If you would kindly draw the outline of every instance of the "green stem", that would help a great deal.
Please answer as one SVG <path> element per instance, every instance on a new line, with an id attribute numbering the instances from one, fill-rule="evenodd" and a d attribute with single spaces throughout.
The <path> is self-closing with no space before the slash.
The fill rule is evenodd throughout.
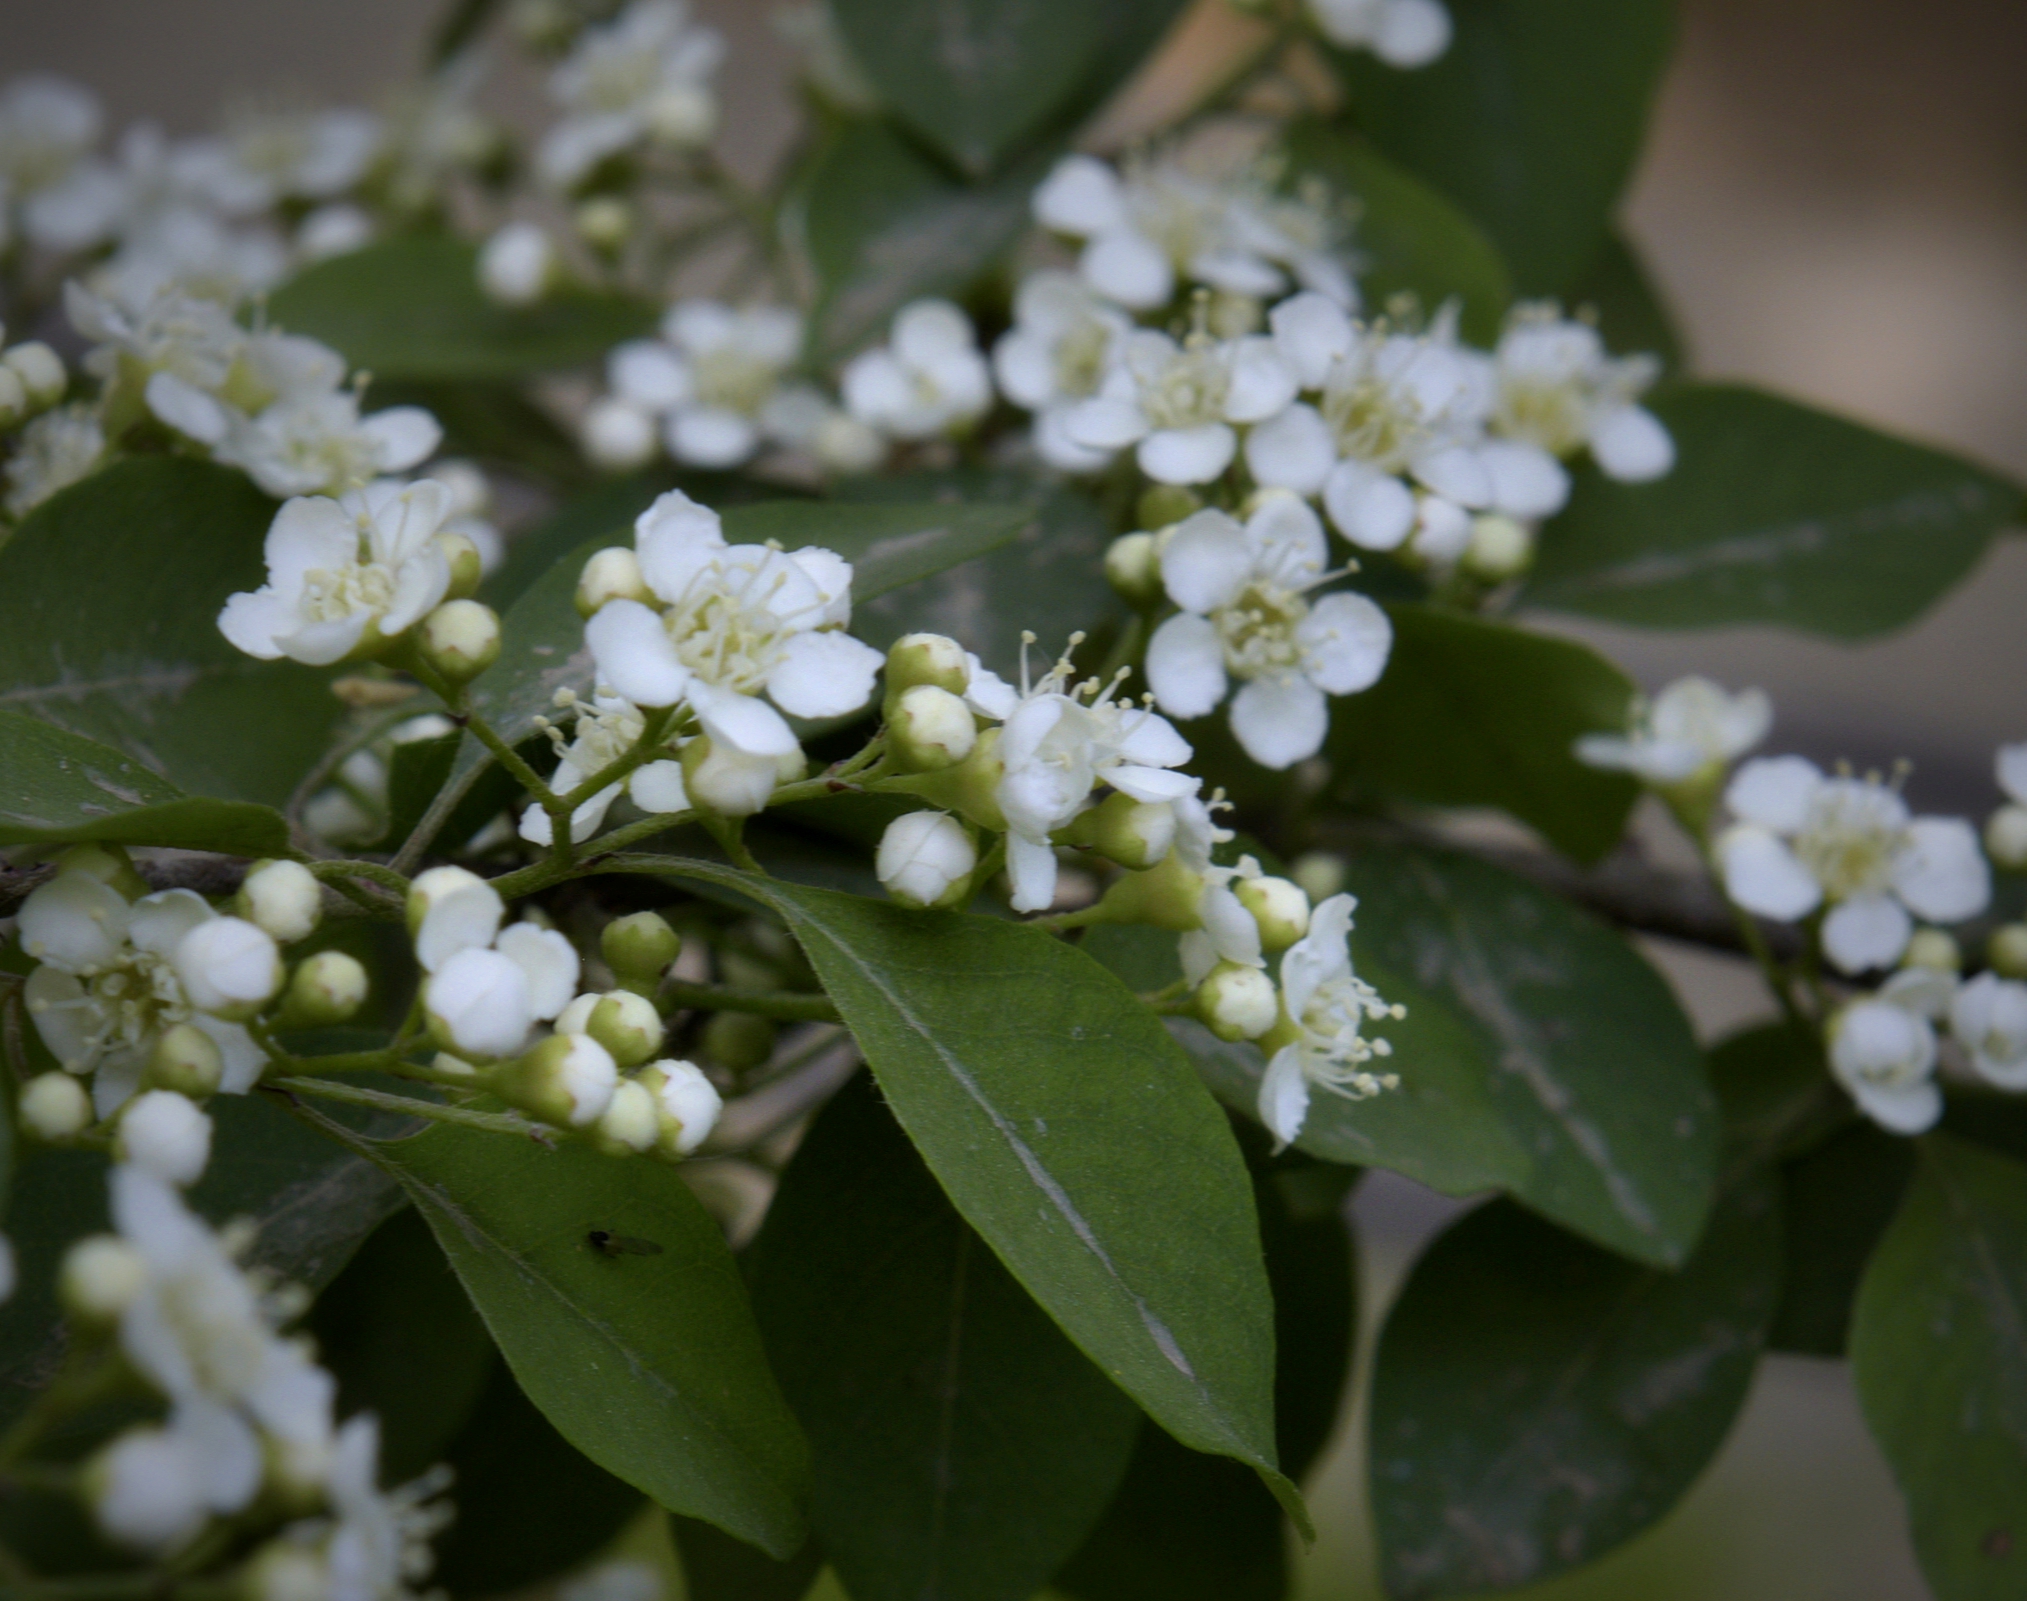
<path id="1" fill-rule="evenodd" d="M 265 1081 L 264 1088 L 316 1098 L 492 1132 L 528 1137 L 548 1132 L 547 1127 L 512 1113 L 485 1113 L 311 1077 L 293 1076 Z"/>
<path id="2" fill-rule="evenodd" d="M 335 745 L 309 769 L 286 803 L 285 814 L 292 825 L 299 822 L 302 809 L 347 758 L 376 741 L 404 722 L 419 714 L 413 705 L 403 705 L 372 721 Z"/>
<path id="3" fill-rule="evenodd" d="M 750 1013 L 779 1020 L 839 1022 L 839 1013 L 828 996 L 779 991 L 744 991 L 725 986 L 670 980 L 663 983 L 657 998 L 664 1010 L 699 1009 Z"/>
<path id="4" fill-rule="evenodd" d="M 310 872 L 321 881 L 331 883 L 342 890 L 341 880 L 350 877 L 363 878 L 387 890 L 395 896 L 405 899 L 410 887 L 410 879 L 394 869 L 369 861 L 347 858 L 341 858 L 307 863 Z"/>
<path id="5" fill-rule="evenodd" d="M 746 871 L 766 877 L 765 871 L 746 845 L 743 838 L 744 819 L 727 819 L 708 813 L 700 818 L 705 827 L 735 865 Z"/>

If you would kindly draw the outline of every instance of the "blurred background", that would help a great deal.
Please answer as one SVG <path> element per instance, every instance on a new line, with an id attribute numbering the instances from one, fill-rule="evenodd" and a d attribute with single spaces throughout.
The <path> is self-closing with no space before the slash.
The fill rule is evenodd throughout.
<path id="1" fill-rule="evenodd" d="M 2015 0 L 1682 0 L 1680 41 L 1624 218 L 1680 322 L 1700 376 L 1752 381 L 2027 475 L 2027 5 Z M 2027 738 L 2027 539 L 1999 541 L 1981 570 L 1914 629 L 1854 649 L 1752 629 L 1670 636 L 1590 624 L 1573 627 L 1651 688 L 1692 669 L 1771 690 L 1779 710 L 1774 747 L 1867 767 L 1911 757 L 1916 808 L 1983 815 L 1996 799 L 1989 762 L 2000 740 Z M 1516 1594 L 1532 1601 L 1909 1601 L 1923 1597 L 1891 1481 L 1860 1420 L 1841 1364 L 1769 1358 L 1739 1429 L 1688 1501 L 1642 1540 L 1570 1579 Z M 437 7 L 412 0 L 0 0 L 6 73 L 40 68 L 70 75 L 101 95 L 113 126 L 149 116 L 176 133 L 198 132 L 232 101 L 365 101 L 414 64 Z M 767 0 L 696 0 L 733 47 L 722 81 L 729 159 L 756 175 L 783 141 L 793 118 L 789 54 L 773 32 Z M 1360 1601 L 1374 1594 L 1354 1432 L 1348 1426 L 1311 1490 L 1325 1535 L 1300 1565 L 1305 1601 Z M 1363 1254 L 1363 1308 L 1369 1334 L 1417 1250 L 1458 1206 L 1382 1173 L 1369 1178 L 1353 1203 Z M 1202 0 L 1129 98 L 1143 103 L 1211 71 L 1245 26 L 1217 0 Z M 1720 958 L 1654 949 L 1708 1038 L 1759 1014 L 1750 979 Z M 496 109 L 538 125 L 542 99 L 534 76 L 499 73 Z"/>

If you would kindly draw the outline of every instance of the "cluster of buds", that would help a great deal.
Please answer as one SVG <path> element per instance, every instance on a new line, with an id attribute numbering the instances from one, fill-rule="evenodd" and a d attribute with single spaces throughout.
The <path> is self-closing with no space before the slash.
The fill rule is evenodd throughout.
<path id="1" fill-rule="evenodd" d="M 69 381 L 61 359 L 49 345 L 40 341 L 28 341 L 5 347 L 4 325 L 0 325 L 0 370 L 0 430 L 7 430 L 53 407 L 62 399 Z"/>

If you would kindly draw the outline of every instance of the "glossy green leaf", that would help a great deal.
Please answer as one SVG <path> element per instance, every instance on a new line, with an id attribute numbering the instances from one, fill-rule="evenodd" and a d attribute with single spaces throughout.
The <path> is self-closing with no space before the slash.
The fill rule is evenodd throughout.
<path id="1" fill-rule="evenodd" d="M 885 335 L 890 318 L 905 302 L 925 296 L 961 294 L 1030 224 L 1029 198 L 1044 169 L 1028 162 L 997 181 L 974 187 L 956 182 L 898 135 L 877 122 L 852 122 L 823 150 L 801 180 L 796 214 L 802 242 L 820 287 L 809 336 L 814 359 L 827 364 Z"/>
<path id="2" fill-rule="evenodd" d="M 929 1593 L 953 1601 L 1027 1601 L 1089 1532 L 1118 1484 L 1140 1424 L 1140 1412 L 1057 1328 L 950 1205 L 869 1080 L 863 1074 L 832 1099 L 796 1153 L 752 1249 L 749 1281 L 768 1354 L 811 1441 L 811 1522 L 815 1537 L 855 1601 L 907 1601 Z"/>
<path id="3" fill-rule="evenodd" d="M 28 714 L 0 709 L 0 763 L 7 771 L 7 784 L 0 796 L 0 844 L 71 843 L 90 840 L 219 852 L 250 857 L 285 854 L 291 847 L 286 819 L 272 808 L 249 803 L 192 798 L 123 753 Z"/>
<path id="4" fill-rule="evenodd" d="M 271 294 L 267 306 L 269 324 L 328 343 L 343 354 L 352 367 L 389 380 L 501 379 L 600 361 L 614 344 L 653 332 L 658 315 L 653 305 L 610 291 L 570 287 L 553 290 L 532 307 L 505 307 L 488 300 L 478 285 L 476 247 L 446 234 L 414 234 L 389 239 L 310 266 Z"/>
<path id="5" fill-rule="evenodd" d="M 635 857 L 614 864 L 736 890 L 782 916 L 856 1039 L 894 1112 L 959 1211 L 1085 1354 L 1185 1445 L 1236 1458 L 1257 1469 L 1301 1521 L 1299 1496 L 1275 1468 L 1271 1407 L 1272 1317 L 1249 1183 L 1230 1130 L 1152 1014 L 1093 959 L 1036 929 L 958 913 L 924 913 L 673 858 Z"/>
<path id="6" fill-rule="evenodd" d="M 1619 355 L 1646 353 L 1659 357 L 1665 373 L 1678 373 L 1688 364 L 1680 330 L 1662 294 L 1633 243 L 1616 230 L 1608 234 L 1587 269 L 1564 297 L 1570 309 L 1589 308 L 1609 349 Z"/>
<path id="7" fill-rule="evenodd" d="M 1297 1145 L 1326 1160 L 1389 1168 L 1453 1196 L 1499 1188 L 1565 1228 L 1639 1261 L 1670 1267 L 1684 1261 L 1704 1227 L 1716 1176 L 1720 1131 L 1717 1110 L 1690 1027 L 1665 982 L 1617 933 L 1512 874 L 1464 855 L 1400 846 L 1368 849 L 1349 862 L 1348 886 L 1360 900 L 1351 946 L 1357 971 L 1409 1014 L 1372 1030 L 1392 1041 L 1400 1088 L 1360 1102 L 1317 1092 Z M 1253 1113 L 1263 1064 L 1255 1046 L 1225 1046 L 1192 1020 L 1172 1025 L 1214 1090 L 1238 1110 Z"/>
<path id="8" fill-rule="evenodd" d="M 1351 206 L 1355 219 L 1351 235 L 1364 303 L 1375 312 L 1384 310 L 1396 296 L 1412 295 L 1426 316 L 1455 298 L 1461 308 L 1460 332 L 1468 342 L 1489 348 L 1497 339 L 1514 293 L 1506 266 L 1480 228 L 1440 192 L 1381 154 L 1371 141 L 1313 118 L 1293 125 L 1284 139 L 1293 185 L 1320 179 L 1336 201 Z"/>
<path id="9" fill-rule="evenodd" d="M 1448 0 L 1456 35 L 1441 60 L 1414 71 L 1397 70 L 1364 53 L 1335 56 L 1348 90 L 1352 117 L 1387 154 L 1449 195 L 1484 228 L 1504 255 L 1521 293 L 1562 294 L 1588 266 L 1608 229 L 1613 211 L 1640 151 L 1648 110 L 1671 46 L 1673 7 L 1668 0 Z"/>
<path id="10" fill-rule="evenodd" d="M 341 708 L 324 687 L 325 675 L 291 662 L 259 662 L 234 649 L 217 630 L 217 618 L 229 594 L 264 582 L 263 540 L 276 508 L 237 471 L 180 458 L 150 457 L 122 461 L 61 492 L 31 513 L 0 550 L 0 709 L 32 715 L 116 749 L 187 793 L 280 805 L 322 749 Z"/>
<path id="11" fill-rule="evenodd" d="M 1866 1265 L 1893 1218 L 1915 1167 L 1911 1142 L 1889 1134 L 1867 1121 L 1856 1124 L 1784 1168 L 1787 1268 L 1778 1313 L 1769 1337 L 1773 1349 L 1823 1357 L 1842 1357 L 1846 1351 L 1853 1307 Z"/>
<path id="12" fill-rule="evenodd" d="M 1625 729 L 1635 688 L 1617 668 L 1583 644 L 1418 604 L 1390 607 L 1396 635 L 1386 672 L 1371 690 L 1334 701 L 1327 753 L 1346 791 L 1381 801 L 1499 807 L 1532 826 L 1563 852 L 1581 861 L 1595 860 L 1617 843 L 1640 788 L 1628 775 L 1595 769 L 1577 760 L 1572 747 L 1582 734 Z"/>
<path id="13" fill-rule="evenodd" d="M 1840 639 L 1863 639 L 1890 631 L 1918 617 L 1976 565 L 1992 536 L 2022 515 L 2021 488 L 1962 460 L 1742 386 L 1684 385 L 1657 395 L 1653 407 L 1675 439 L 1679 459 L 1669 476 L 1647 485 L 1615 484 L 1585 465 L 1577 468 L 1570 506 L 1544 528 L 1526 604 L 1652 628 L 1701 628 L 1767 622 Z"/>
<path id="14" fill-rule="evenodd" d="M 661 493 L 674 486 L 673 475 L 650 469 L 602 480 L 565 501 L 545 519 L 516 537 L 508 547 L 507 559 L 485 582 L 480 596 L 504 612 L 557 565 L 590 541 L 631 545 L 635 520 Z"/>
<path id="15" fill-rule="evenodd" d="M 1917 1558 L 1939 1601 L 2008 1601 L 2027 1592 L 2027 1165 L 1944 1135 L 1924 1138 L 1914 1180 L 1861 1285 L 1853 1322 L 1851 1354 L 1860 1403 L 1906 1499 Z"/>
<path id="16" fill-rule="evenodd" d="M 1778 1187 L 1765 1168 L 1753 1168 L 1721 1198 L 1702 1243 L 1677 1272 L 1641 1267 L 1577 1240 L 1506 1201 L 1493 1201 L 1448 1230 L 1416 1266 L 1380 1337 L 1371 1404 L 1371 1494 L 1387 1594 L 1408 1599 L 1529 1584 L 1608 1552 L 1666 1514 L 1718 1450 L 1745 1397 L 1778 1298 L 1781 1260 Z"/>
<path id="17" fill-rule="evenodd" d="M 676 1172 L 646 1160 L 618 1161 L 573 1141 L 553 1151 L 452 1125 L 439 1125 L 399 1142 L 357 1142 L 357 1148 L 393 1175 L 421 1211 L 523 1389 L 565 1437 L 591 1459 L 670 1509 L 702 1517 L 782 1556 L 803 1537 L 798 1500 L 806 1474 L 806 1449 L 763 1357 L 738 1273 L 718 1228 Z M 608 1258 L 586 1243 L 594 1228 L 620 1232 L 661 1245 L 659 1254 Z"/>

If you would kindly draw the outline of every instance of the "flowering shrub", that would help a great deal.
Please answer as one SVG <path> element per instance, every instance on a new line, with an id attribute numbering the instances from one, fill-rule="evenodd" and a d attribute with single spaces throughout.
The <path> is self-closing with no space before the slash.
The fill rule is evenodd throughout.
<path id="1" fill-rule="evenodd" d="M 1848 1358 L 1939 1597 L 2026 1592 L 2027 1302 L 2027 744 L 2000 750 L 1988 820 L 1921 814 L 1921 780 L 1763 753 L 1776 719 L 1765 693 L 1690 677 L 1647 699 L 1594 650 L 1529 625 L 1551 611 L 1684 630 L 1757 622 L 1858 640 L 1920 616 L 2020 514 L 2021 489 L 1977 467 L 1750 390 L 1694 382 L 1612 213 L 1666 49 L 1666 0 L 1322 0 L 1257 6 L 1256 47 L 1201 104 L 1125 153 L 1081 146 L 1179 5 L 845 0 L 795 14 L 812 118 L 778 174 L 753 187 L 717 160 L 722 39 L 676 0 L 455 6 L 428 69 L 379 108 L 249 114 L 198 140 L 105 130 L 87 90 L 33 75 L 0 89 L 0 754 L 0 1049 L 0 1564 L 10 1596 L 363 1601 L 509 1591 L 575 1570 L 647 1504 L 667 1509 L 695 1597 L 798 1596 L 825 1562 L 855 1598 L 1283 1594 L 1283 1528 L 1313 1532 L 1300 1484 L 1335 1420 L 1352 1351 L 1347 1192 L 1366 1166 L 1488 1201 L 1418 1263 L 1377 1345 L 1367 1430 L 1385 1585 L 1402 1598 L 1515 1587 L 1598 1556 L 1662 1517 L 1713 1456 L 1768 1348 Z M 1630 933 L 1695 941 L 1754 962 L 1777 1020 L 1704 1049 Z M 526 148 L 480 106 L 487 61 L 517 51 L 544 62 L 555 118 Z M 576 1580 L 569 1595 L 650 1594 L 624 1563 Z M 1656 867 L 1642 846 L 1672 829 L 1699 871 Z"/>

